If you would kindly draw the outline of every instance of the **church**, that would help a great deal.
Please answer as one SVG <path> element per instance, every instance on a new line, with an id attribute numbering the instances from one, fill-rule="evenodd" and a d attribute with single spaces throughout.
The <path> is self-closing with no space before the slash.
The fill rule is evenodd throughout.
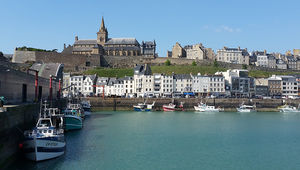
<path id="1" fill-rule="evenodd" d="M 79 40 L 78 36 L 75 37 L 75 41 L 73 45 L 72 52 L 74 54 L 78 54 L 91 55 L 95 54 L 111 56 L 137 56 L 154 57 L 156 56 L 155 52 L 156 48 L 156 42 L 154 41 L 148 41 L 144 42 L 144 40 L 141 45 L 135 38 L 108 38 L 108 32 L 106 27 L 105 26 L 103 16 L 102 18 L 101 25 L 99 30 L 97 33 L 97 39 L 95 40 Z"/>

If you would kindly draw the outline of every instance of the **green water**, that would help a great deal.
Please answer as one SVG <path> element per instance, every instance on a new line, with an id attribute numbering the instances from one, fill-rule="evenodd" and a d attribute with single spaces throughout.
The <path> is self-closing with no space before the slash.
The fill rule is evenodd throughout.
<path id="1" fill-rule="evenodd" d="M 20 158 L 10 169 L 47 169 L 80 170 L 84 169 L 123 170 L 156 170 L 160 169 L 164 170 L 173 169 L 185 170 L 196 169 L 264 169 L 300 169 L 300 114 L 264 113 L 223 113 L 207 114 L 191 112 L 176 112 L 172 113 L 156 112 L 151 113 L 133 112 L 99 112 L 93 114 L 84 121 L 84 126 L 82 130 L 70 132 L 66 133 L 67 147 L 65 155 L 56 159 L 51 160 L 38 163 L 34 163 Z"/>

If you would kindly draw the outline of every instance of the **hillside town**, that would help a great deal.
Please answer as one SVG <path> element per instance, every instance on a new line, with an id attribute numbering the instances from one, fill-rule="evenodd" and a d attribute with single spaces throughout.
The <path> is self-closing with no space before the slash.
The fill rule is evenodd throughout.
<path id="1" fill-rule="evenodd" d="M 295 71 L 300 70 L 300 49 L 296 49 L 290 50 L 283 54 L 279 52 L 267 52 L 267 50 L 248 50 L 247 48 L 235 47 L 224 47 L 215 51 L 212 48 L 206 47 L 201 43 L 195 44 L 188 44 L 183 46 L 178 42 L 176 42 L 171 51 L 166 51 L 166 56 L 158 54 L 156 50 L 159 44 L 155 40 L 139 42 L 136 38 L 113 38 L 109 37 L 109 33 L 102 16 L 100 27 L 96 33 L 97 35 L 96 39 L 80 39 L 78 35 L 75 36 L 74 43 L 71 45 L 64 44 L 63 50 L 58 53 L 56 49 L 52 50 L 45 50 L 26 47 L 16 47 L 13 55 L 3 55 L 10 59 L 13 63 L 37 62 L 42 63 L 63 63 L 66 69 L 72 72 L 78 72 L 98 67 L 111 67 L 115 68 L 124 67 L 133 67 L 138 64 L 143 64 L 147 63 L 156 64 L 161 64 L 167 59 L 172 60 L 172 63 L 179 65 L 188 63 L 193 61 L 202 62 L 210 62 L 215 61 L 227 64 L 251 66 L 257 67 L 257 69 L 283 70 L 291 70 Z"/>
<path id="2" fill-rule="evenodd" d="M 151 68 L 148 64 L 143 65 L 137 65 L 134 69 L 134 76 L 126 76 L 122 78 L 112 77 L 97 77 L 97 75 L 73 75 L 69 73 L 64 73 L 63 78 L 64 90 L 63 92 L 64 96 L 73 95 L 79 95 L 87 97 L 97 96 L 100 97 L 127 97 L 125 98 L 142 97 L 154 98 L 165 97 L 169 98 L 172 97 L 178 98 L 185 97 L 221 97 L 254 98 L 272 97 L 275 98 L 290 98 L 297 99 L 300 95 L 300 75 L 273 75 L 268 78 L 253 78 L 248 75 L 249 71 L 244 69 L 230 69 L 224 72 L 217 72 L 213 75 L 201 75 L 199 72 L 197 75 L 187 74 L 176 74 L 168 75 L 157 73 L 152 73 Z"/>
<path id="3" fill-rule="evenodd" d="M 28 47 L 16 47 L 13 55 L 0 53 L 0 65 L 4 68 L 1 74 L 8 75 L 13 72 L 8 70 L 17 70 L 19 77 L 17 82 L 22 90 L 12 92 L 10 87 L 17 81 L 10 76 L 6 76 L 8 81 L 2 82 L 2 93 L 10 102 L 23 102 L 40 99 L 48 95 L 52 98 L 52 88 L 56 88 L 53 96 L 86 96 L 136 98 L 165 98 L 174 97 L 178 98 L 201 97 L 227 97 L 238 98 L 242 97 L 255 98 L 271 97 L 276 98 L 298 98 L 300 94 L 299 89 L 300 53 L 300 49 L 294 49 L 284 54 L 257 50 L 251 52 L 246 48 L 236 48 L 224 47 L 215 51 L 211 48 L 205 46 L 201 43 L 182 46 L 177 42 L 166 56 L 159 56 L 156 49 L 158 45 L 156 40 L 139 42 L 136 38 L 110 38 L 102 16 L 99 29 L 96 33 L 96 39 L 81 39 L 76 35 L 73 45 L 65 45 L 62 51 L 52 50 L 46 50 Z M 151 66 L 163 66 L 167 61 L 173 65 L 179 65 L 200 68 L 205 65 L 219 64 L 223 69 L 210 74 L 202 73 L 167 74 L 157 71 L 152 74 Z M 133 74 L 122 76 L 107 76 L 87 75 L 86 71 L 100 68 L 120 68 L 133 69 Z M 264 70 L 275 75 L 267 77 L 253 77 L 249 76 L 252 70 Z M 45 79 L 43 87 L 28 79 L 38 81 Z M 43 92 L 43 89 L 51 89 L 47 92 Z M 30 91 L 33 87 L 35 91 Z"/>

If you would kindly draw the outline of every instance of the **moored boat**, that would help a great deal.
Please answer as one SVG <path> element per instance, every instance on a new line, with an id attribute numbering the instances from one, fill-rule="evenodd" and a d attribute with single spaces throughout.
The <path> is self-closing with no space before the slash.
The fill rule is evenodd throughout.
<path id="1" fill-rule="evenodd" d="M 138 104 L 133 106 L 134 110 L 137 111 L 152 111 L 152 109 L 155 103 L 155 101 L 151 104 L 142 103 L 138 103 Z"/>
<path id="2" fill-rule="evenodd" d="M 175 111 L 176 109 L 175 110 L 176 106 L 176 105 L 172 103 L 170 103 L 166 105 L 163 105 L 163 110 L 166 111 Z"/>
<path id="3" fill-rule="evenodd" d="M 72 130 L 81 129 L 83 126 L 83 121 L 78 110 L 68 108 L 64 110 L 64 124 L 65 130 Z"/>
<path id="4" fill-rule="evenodd" d="M 90 101 L 82 101 L 81 104 L 83 111 L 84 109 L 84 113 L 87 117 L 88 116 L 91 114 L 91 106 L 89 102 Z"/>
<path id="5" fill-rule="evenodd" d="M 291 106 L 286 104 L 286 105 L 283 106 L 279 108 L 280 112 L 297 112 L 298 113 L 299 112 L 300 114 L 300 104 L 299 104 L 298 108 Z"/>
<path id="6" fill-rule="evenodd" d="M 47 104 L 42 112 L 41 110 L 40 113 L 39 118 L 35 128 L 32 130 L 25 131 L 24 134 L 25 139 L 22 145 L 22 147 L 25 157 L 30 160 L 36 161 L 40 161 L 55 158 L 64 154 L 65 150 L 65 144 L 66 146 L 64 135 L 64 131 L 62 128 L 63 123 L 57 108 L 46 108 Z M 52 118 L 55 118 L 56 128 L 52 122 Z"/>
<path id="7" fill-rule="evenodd" d="M 237 111 L 240 112 L 256 112 L 255 106 L 247 105 L 244 104 L 244 102 L 239 106 L 241 107 L 237 108 Z"/>
<path id="8" fill-rule="evenodd" d="M 200 103 L 196 106 L 194 106 L 194 108 L 196 111 L 203 112 L 219 112 L 223 110 L 220 108 L 215 108 L 215 106 L 209 106 L 204 103 L 200 102 L 202 103 Z"/>

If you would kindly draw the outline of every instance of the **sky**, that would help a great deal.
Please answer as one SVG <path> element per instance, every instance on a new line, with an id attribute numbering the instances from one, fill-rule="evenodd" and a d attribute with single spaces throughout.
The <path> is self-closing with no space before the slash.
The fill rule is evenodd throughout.
<path id="1" fill-rule="evenodd" d="M 265 49 L 269 52 L 279 52 L 284 53 L 288 50 L 296 49 L 300 49 L 300 1 L 296 0 L 220 0 L 150 0 L 146 1 L 138 0 L 83 0 L 21 0 L 17 1 L 11 0 L 0 0 L 0 51 L 6 54 L 13 54 L 15 47 L 25 46 L 51 50 L 54 49 L 62 50 L 64 43 L 73 45 L 76 34 L 81 39 L 96 39 L 96 33 L 99 29 L 102 15 L 109 33 L 109 38 L 128 37 L 134 37 L 140 42 L 154 40 L 156 41 L 158 54 L 163 57 L 166 56 L 167 50 L 172 50 L 173 45 L 178 41 L 182 46 L 202 43 L 206 48 L 211 48 L 215 50 L 223 48 L 222 46 L 247 48 L 248 51 Z"/>

